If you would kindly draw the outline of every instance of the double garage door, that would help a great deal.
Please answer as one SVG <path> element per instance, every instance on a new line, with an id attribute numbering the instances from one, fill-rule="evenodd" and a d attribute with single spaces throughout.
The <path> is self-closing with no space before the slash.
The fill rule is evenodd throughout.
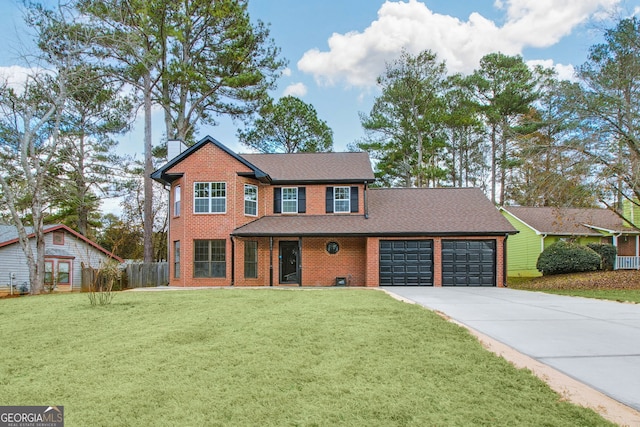
<path id="1" fill-rule="evenodd" d="M 441 258 L 442 262 L 442 286 L 496 286 L 496 240 L 443 240 L 441 244 L 442 248 Z M 434 259 L 433 240 L 380 240 L 379 279 L 381 286 L 433 286 L 433 267 Z"/>

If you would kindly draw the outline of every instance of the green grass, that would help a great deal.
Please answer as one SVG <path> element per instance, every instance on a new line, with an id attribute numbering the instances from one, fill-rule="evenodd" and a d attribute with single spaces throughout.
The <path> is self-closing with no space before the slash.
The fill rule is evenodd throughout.
<path id="1" fill-rule="evenodd" d="M 618 271 L 609 271 L 555 275 L 532 278 L 508 278 L 508 286 L 515 289 L 546 292 L 555 294 L 575 296 L 611 300 L 621 302 L 629 302 L 640 303 L 640 272 L 633 270 L 622 270 Z"/>
<path id="2" fill-rule="evenodd" d="M 379 291 L 344 290 L 215 290 L 172 292 L 129 292 L 117 294 L 111 306 L 91 307 L 86 294 L 52 295 L 0 300 L 0 405 L 64 405 L 66 426 L 331 426 L 335 425 L 356 426 L 570 426 L 611 425 L 593 411 L 567 403 L 527 370 L 516 370 L 510 363 L 488 352 L 465 330 L 420 307 L 399 302 Z"/>

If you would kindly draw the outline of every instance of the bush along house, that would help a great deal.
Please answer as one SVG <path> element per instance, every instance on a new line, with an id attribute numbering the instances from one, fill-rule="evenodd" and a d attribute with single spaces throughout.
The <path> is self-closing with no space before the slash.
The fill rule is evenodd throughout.
<path id="1" fill-rule="evenodd" d="M 237 154 L 209 136 L 183 151 L 175 148 L 176 141 L 169 141 L 170 161 L 151 175 L 169 191 L 169 234 L 170 286 L 200 286 L 503 286 L 505 281 L 505 244 L 508 236 L 517 232 L 480 190 L 473 188 L 369 188 L 375 180 L 368 153 Z"/>

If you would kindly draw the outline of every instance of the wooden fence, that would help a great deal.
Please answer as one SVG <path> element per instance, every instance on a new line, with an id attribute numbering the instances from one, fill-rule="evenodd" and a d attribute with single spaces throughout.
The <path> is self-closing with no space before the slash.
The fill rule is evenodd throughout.
<path id="1" fill-rule="evenodd" d="M 148 264 L 138 263 L 126 264 L 122 276 L 119 286 L 119 289 L 160 286 L 168 284 L 168 278 L 169 270 L 167 262 L 157 262 Z M 98 270 L 87 268 L 82 269 L 82 291 L 89 291 L 95 279 L 95 275 L 98 274 Z"/>
<path id="2" fill-rule="evenodd" d="M 155 263 L 145 264 L 143 263 L 127 264 L 125 271 L 127 280 L 126 287 L 128 288 L 151 287 L 167 285 L 169 281 L 169 267 L 167 262 L 157 262 Z"/>

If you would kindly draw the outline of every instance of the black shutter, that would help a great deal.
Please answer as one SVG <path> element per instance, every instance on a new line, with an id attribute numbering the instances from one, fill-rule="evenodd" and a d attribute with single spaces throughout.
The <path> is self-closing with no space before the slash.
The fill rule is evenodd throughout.
<path id="1" fill-rule="evenodd" d="M 358 211 L 358 188 L 357 186 L 353 186 L 350 190 L 350 203 L 351 209 L 349 210 L 353 213 L 357 213 Z"/>
<path id="2" fill-rule="evenodd" d="M 333 187 L 327 187 L 326 190 L 326 213 L 333 213 L 334 211 L 334 202 L 333 198 L 334 196 L 334 192 Z"/>
<path id="3" fill-rule="evenodd" d="M 281 188 L 277 187 L 275 188 L 274 189 L 274 213 L 281 213 Z"/>
<path id="4" fill-rule="evenodd" d="M 305 187 L 298 187 L 298 213 L 306 213 L 306 194 Z"/>

